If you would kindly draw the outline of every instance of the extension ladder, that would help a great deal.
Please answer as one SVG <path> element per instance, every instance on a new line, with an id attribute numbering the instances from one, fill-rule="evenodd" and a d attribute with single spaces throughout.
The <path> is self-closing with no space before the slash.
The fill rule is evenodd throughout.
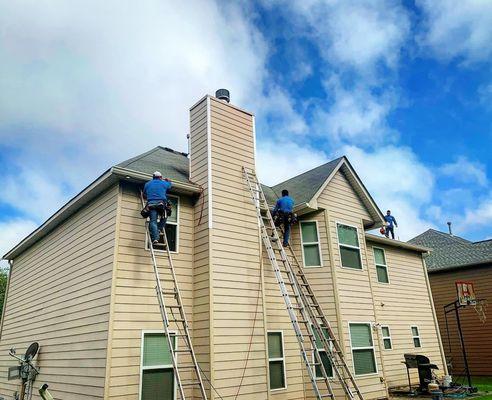
<path id="1" fill-rule="evenodd" d="M 156 291 L 166 339 L 170 350 L 175 379 L 177 384 L 180 396 L 180 400 L 185 400 L 185 389 L 190 388 L 200 388 L 200 399 L 207 400 L 207 397 L 201 374 L 201 370 L 197 362 L 190 335 L 187 321 L 175 273 L 172 257 L 169 248 L 165 228 L 163 232 L 164 242 L 164 246 L 167 253 L 168 262 L 168 266 L 164 267 L 168 272 L 165 278 L 161 279 L 158 268 L 155 253 L 149 231 L 148 226 L 148 222 L 146 222 L 146 230 L 156 283 Z M 189 355 L 190 362 L 184 364 L 178 363 L 178 354 Z M 187 370 L 192 372 L 191 379 L 184 381 L 179 373 Z M 170 323 L 175 323 L 178 329 L 178 333 L 170 332 Z M 161 283 L 168 284 L 173 288 L 163 288 Z M 146 204 L 141 196 L 142 206 Z M 167 305 L 165 301 L 166 297 L 169 300 Z M 173 343 L 172 337 L 178 343 Z"/>
<path id="2" fill-rule="evenodd" d="M 289 247 L 289 255 L 283 246 L 276 228 L 260 183 L 254 170 L 243 167 L 243 174 L 256 209 L 257 216 L 261 230 L 261 236 L 289 315 L 300 349 L 301 357 L 305 365 L 317 399 L 335 398 L 332 383 L 323 363 L 320 351 L 324 351 L 329 359 L 334 378 L 339 382 L 347 397 L 352 400 L 356 398 L 363 400 L 361 392 L 346 362 L 341 348 L 335 337 L 334 333 L 319 304 L 303 270 L 293 250 Z M 316 378 L 316 367 L 321 371 L 322 378 Z M 288 287 L 293 294 L 295 306 L 292 302 Z M 310 359 L 309 354 L 314 354 L 314 362 Z"/>

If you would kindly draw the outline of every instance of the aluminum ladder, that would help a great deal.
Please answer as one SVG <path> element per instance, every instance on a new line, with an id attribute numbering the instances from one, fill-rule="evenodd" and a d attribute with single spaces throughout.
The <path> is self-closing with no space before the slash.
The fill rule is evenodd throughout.
<path id="1" fill-rule="evenodd" d="M 262 188 L 254 170 L 243 167 L 243 173 L 253 202 L 255 206 L 263 243 L 272 266 L 300 348 L 301 357 L 305 365 L 317 399 L 335 398 L 331 380 L 323 364 L 320 351 L 325 351 L 331 365 L 333 376 L 340 384 L 346 396 L 351 400 L 355 399 L 364 400 L 360 390 L 346 362 L 341 348 L 328 321 L 323 312 L 296 256 L 290 247 L 284 249 L 276 228 Z M 323 378 L 316 378 L 316 366 L 321 372 Z M 314 354 L 314 362 L 310 360 L 309 353 Z M 295 298 L 295 305 L 293 305 L 291 297 Z M 318 348 L 317 339 L 321 345 Z"/>
<path id="2" fill-rule="evenodd" d="M 168 265 L 163 267 L 167 272 L 166 277 L 161 279 L 147 221 L 145 228 L 151 256 L 156 283 L 155 287 L 166 338 L 170 350 L 175 379 L 179 393 L 179 400 L 185 400 L 185 389 L 192 388 L 199 388 L 200 394 L 200 399 L 207 400 L 207 397 L 201 374 L 201 370 L 197 361 L 190 336 L 189 329 L 175 273 L 172 257 L 169 249 L 167 237 L 165 230 L 163 231 L 164 245 L 167 255 Z M 178 363 L 178 354 L 189 355 L 189 362 L 184 364 Z M 187 370 L 192 372 L 190 380 L 183 381 L 180 373 Z M 175 323 L 177 328 L 177 333 L 170 331 L 170 323 Z M 171 286 L 171 288 L 163 288 L 162 283 Z M 142 207 L 144 207 L 145 203 L 141 195 Z M 172 337 L 178 343 L 173 343 Z M 166 298 L 169 302 L 166 304 Z"/>

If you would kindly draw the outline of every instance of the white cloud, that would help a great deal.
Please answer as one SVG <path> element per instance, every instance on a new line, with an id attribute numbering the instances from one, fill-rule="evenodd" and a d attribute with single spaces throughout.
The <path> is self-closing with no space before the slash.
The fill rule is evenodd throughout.
<path id="1" fill-rule="evenodd" d="M 37 228 L 37 224 L 33 221 L 24 219 L 13 219 L 6 221 L 1 221 L 0 224 L 0 257 L 4 255 L 8 251 L 12 249 L 19 241 L 25 237 L 35 229 Z M 0 266 L 3 268 L 9 265 L 5 261 L 0 261 Z"/>
<path id="2" fill-rule="evenodd" d="M 459 156 L 455 162 L 445 164 L 438 169 L 440 173 L 445 176 L 451 177 L 454 181 L 466 183 L 477 184 L 483 187 L 488 185 L 488 181 L 485 168 L 485 165 L 478 162 L 472 162 L 463 156 Z"/>
<path id="3" fill-rule="evenodd" d="M 488 83 L 488 84 L 481 85 L 478 90 L 479 97 L 480 101 L 484 106 L 488 108 L 492 108 L 492 83 Z"/>
<path id="4" fill-rule="evenodd" d="M 49 2 L 32 0 L 20 3 L 1 1 L 0 20 L 0 137 L 2 145 L 10 150 L 1 155 L 13 169 L 0 171 L 0 182 L 9 187 L 10 193 L 3 194 L 1 200 L 29 213 L 27 202 L 32 200 L 40 205 L 42 216 L 59 207 L 68 195 L 73 195 L 111 165 L 158 145 L 186 150 L 186 135 L 189 129 L 188 108 L 201 97 L 221 87 L 230 89 L 233 103 L 254 111 L 262 106 L 262 118 L 279 129 L 283 128 L 292 133 L 301 133 L 307 129 L 303 118 L 297 114 L 287 92 L 269 84 L 268 73 L 265 67 L 268 45 L 243 8 L 244 4 L 207 1 L 150 1 L 143 3 L 128 1 Z M 33 171 L 28 177 L 30 198 L 17 198 L 22 192 L 27 171 Z M 29 214 L 38 219 L 38 212 L 34 209 Z"/>
<path id="5" fill-rule="evenodd" d="M 418 160 L 417 156 L 408 148 L 391 146 L 381 147 L 374 151 L 367 151 L 354 146 L 345 146 L 343 150 L 366 186 L 384 213 L 389 208 L 397 220 L 398 224 L 397 234 L 401 240 L 407 240 L 417 235 L 427 229 L 434 226 L 432 222 L 423 218 L 421 214 L 429 205 L 434 187 L 434 178 L 432 172 Z"/>
<path id="6" fill-rule="evenodd" d="M 324 152 L 305 146 L 300 146 L 292 142 L 283 142 L 263 141 L 258 147 L 257 154 L 258 172 L 261 182 L 268 185 L 274 185 L 299 174 L 329 161 Z"/>
<path id="7" fill-rule="evenodd" d="M 372 74 L 377 64 L 381 63 L 392 68 L 397 64 L 401 47 L 408 36 L 410 26 L 408 14 L 401 5 L 395 2 L 385 0 L 377 2 L 366 0 L 361 1 L 335 0 L 313 0 L 309 1 L 288 2 L 298 19 L 297 26 L 302 26 L 307 22 L 316 38 L 321 52 L 335 68 L 344 67 L 354 68 L 361 73 Z"/>
<path id="8" fill-rule="evenodd" d="M 331 89 L 334 97 L 334 104 L 326 111 L 322 109 L 318 108 L 315 119 L 316 126 L 320 133 L 324 133 L 336 142 L 344 141 L 351 143 L 367 143 L 371 144 L 380 142 L 382 139 L 390 141 L 395 139 L 396 133 L 391 130 L 387 123 L 387 117 L 390 112 L 396 103 L 395 98 L 390 92 L 386 92 L 378 96 L 372 93 L 370 89 L 361 84 L 350 90 L 344 89 L 337 79 L 333 78 L 325 85 Z"/>
<path id="9" fill-rule="evenodd" d="M 489 192 L 485 197 L 478 199 L 475 206 L 464 211 L 464 215 L 462 214 L 454 216 L 453 221 L 456 226 L 456 231 L 467 232 L 477 230 L 482 227 L 489 227 L 492 223 L 492 193 Z"/>
<path id="10" fill-rule="evenodd" d="M 462 0 L 458 1 L 434 0 L 418 0 L 417 5 L 422 9 L 425 20 L 425 32 L 422 38 L 422 44 L 430 49 L 438 57 L 447 60 L 462 56 L 465 62 L 475 62 L 488 60 L 492 54 L 492 18 L 492 2 L 485 0 Z"/>

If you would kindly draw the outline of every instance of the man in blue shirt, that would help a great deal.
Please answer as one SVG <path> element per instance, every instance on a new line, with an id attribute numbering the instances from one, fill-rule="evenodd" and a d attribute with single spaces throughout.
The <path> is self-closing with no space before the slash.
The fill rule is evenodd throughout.
<path id="1" fill-rule="evenodd" d="M 388 239 L 389 237 L 390 232 L 393 240 L 394 238 L 395 240 L 394 230 L 394 226 L 398 227 L 398 225 L 395 218 L 391 215 L 391 211 L 387 209 L 387 214 L 384 216 L 385 222 L 386 220 L 385 235 Z"/>
<path id="2" fill-rule="evenodd" d="M 152 242 L 152 246 L 159 243 L 159 232 L 163 232 L 166 223 L 165 208 L 167 201 L 167 193 L 172 185 L 171 181 L 167 178 L 163 180 L 162 175 L 159 171 L 153 172 L 153 179 L 147 182 L 144 187 L 143 194 L 144 198 L 147 202 L 147 206 L 149 209 L 150 219 L 149 226 L 149 230 Z"/>
<path id="3" fill-rule="evenodd" d="M 289 195 L 288 191 L 284 189 L 282 192 L 282 197 L 278 199 L 272 213 L 273 218 L 278 214 L 281 224 L 283 224 L 284 228 L 283 246 L 286 247 L 289 245 L 289 242 L 291 227 L 292 214 L 294 206 L 294 201 Z"/>

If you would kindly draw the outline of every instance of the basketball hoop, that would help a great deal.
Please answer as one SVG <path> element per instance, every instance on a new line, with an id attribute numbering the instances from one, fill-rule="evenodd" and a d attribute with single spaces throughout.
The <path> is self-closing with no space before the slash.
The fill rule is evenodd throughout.
<path id="1" fill-rule="evenodd" d="M 457 281 L 454 283 L 456 284 L 458 299 L 459 304 L 463 306 L 472 305 L 476 305 L 477 301 L 473 285 L 473 282 Z"/>
<path id="2" fill-rule="evenodd" d="M 487 308 L 487 300 L 485 299 L 480 299 L 475 301 L 474 308 L 477 313 L 482 324 L 485 324 L 487 318 L 486 314 Z"/>

